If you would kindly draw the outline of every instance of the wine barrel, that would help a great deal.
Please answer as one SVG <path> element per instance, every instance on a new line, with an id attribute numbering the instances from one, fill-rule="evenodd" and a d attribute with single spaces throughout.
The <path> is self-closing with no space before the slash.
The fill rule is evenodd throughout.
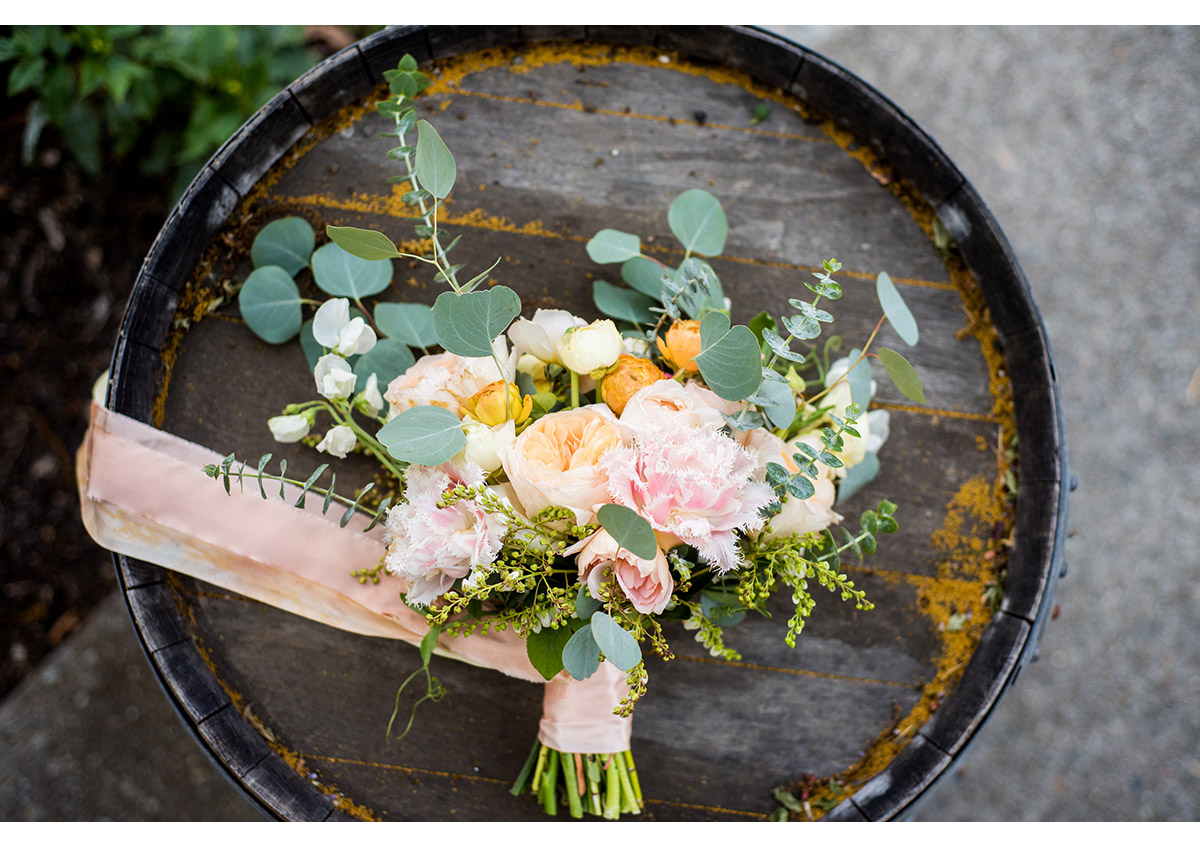
<path id="1" fill-rule="evenodd" d="M 872 281 L 884 269 L 899 286 L 921 325 L 920 345 L 906 352 L 924 379 L 927 403 L 913 405 L 881 378 L 873 405 L 891 411 L 880 476 L 839 510 L 850 519 L 885 496 L 898 503 L 900 527 L 866 563 L 845 568 L 877 607 L 859 615 L 833 597 L 822 599 L 794 651 L 783 645 L 788 601 L 773 602 L 774 620 L 750 618 L 726 633 L 742 661 L 713 660 L 683 629 L 668 632 L 676 659 L 650 664 L 650 689 L 635 713 L 633 744 L 651 819 L 763 819 L 775 808 L 774 787 L 808 792 L 803 817 L 876 820 L 906 817 L 960 755 L 1035 650 L 1060 571 L 1066 500 L 1063 431 L 1052 360 L 1044 328 L 1012 249 L 976 191 L 931 139 L 881 93 L 812 51 L 751 27 L 515 27 L 387 29 L 329 58 L 263 107 L 207 164 L 169 218 L 140 271 L 114 353 L 108 406 L 221 452 L 286 456 L 292 469 L 310 470 L 320 461 L 312 449 L 274 444 L 264 422 L 286 403 L 312 397 L 311 380 L 298 346 L 264 346 L 241 323 L 233 294 L 250 269 L 249 246 L 262 225 L 285 215 L 302 216 L 322 234 L 325 224 L 378 227 L 398 241 L 412 238 L 378 132 L 389 129 L 372 107 L 384 95 L 383 72 L 411 53 L 435 82 L 418 100 L 458 159 L 459 177 L 442 225 L 465 236 L 454 258 L 474 270 L 504 257 L 494 277 L 521 293 L 526 308 L 557 306 L 592 316 L 591 281 L 609 271 L 589 263 L 583 243 L 603 226 L 634 232 L 672 259 L 665 209 L 683 189 L 702 187 L 720 198 L 731 222 L 725 254 L 712 260 L 741 322 L 765 309 L 779 316 L 823 257 L 844 263 L 836 329 L 850 347 L 866 338 L 879 314 Z M 543 819 L 534 798 L 507 794 L 536 733 L 542 690 L 487 670 L 434 660 L 450 697 L 422 707 L 407 738 L 384 741 L 397 685 L 419 664 L 415 648 L 340 632 L 139 561 L 117 557 L 117 573 L 138 634 L 166 692 L 201 745 L 265 814 L 282 819 Z M 399 262 L 386 299 L 430 302 L 437 291 L 424 271 Z M 338 479 L 368 481 L 372 466 L 351 457 Z M 885 326 L 880 343 L 899 343 Z"/>

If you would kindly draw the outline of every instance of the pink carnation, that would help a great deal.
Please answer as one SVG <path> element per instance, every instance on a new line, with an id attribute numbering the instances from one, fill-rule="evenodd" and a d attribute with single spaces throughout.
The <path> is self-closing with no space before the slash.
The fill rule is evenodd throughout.
<path id="1" fill-rule="evenodd" d="M 601 460 L 609 476 L 609 491 L 614 501 L 638 512 L 656 529 L 676 536 L 697 549 L 703 559 L 723 572 L 736 568 L 739 559 L 735 533 L 759 530 L 764 523 L 759 511 L 775 499 L 771 488 L 752 479 L 758 458 L 721 433 L 713 424 L 695 427 L 647 428 L 636 435 L 634 447 L 613 449 Z"/>
<path id="2" fill-rule="evenodd" d="M 456 579 L 462 578 L 474 571 L 489 568 L 499 553 L 507 525 L 504 517 L 490 514 L 475 500 L 463 500 L 443 508 L 437 505 L 445 492 L 458 484 L 474 486 L 484 483 L 483 471 L 477 466 L 469 463 L 462 470 L 448 464 L 439 467 L 411 465 L 406 470 L 405 500 L 388 512 L 386 569 L 408 582 L 407 601 L 426 606 L 450 589 Z"/>

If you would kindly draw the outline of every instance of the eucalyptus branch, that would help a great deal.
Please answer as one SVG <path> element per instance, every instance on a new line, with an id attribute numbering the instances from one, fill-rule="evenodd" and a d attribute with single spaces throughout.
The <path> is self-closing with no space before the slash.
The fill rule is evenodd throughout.
<path id="1" fill-rule="evenodd" d="M 415 164 L 413 160 L 413 153 L 404 149 L 411 147 L 404 144 L 405 135 L 402 128 L 402 113 L 397 112 L 394 116 L 397 134 L 401 142 L 402 158 L 412 190 L 412 194 L 420 211 L 420 216 L 426 227 L 431 229 L 431 240 L 434 259 L 419 258 L 434 265 L 457 294 L 462 292 L 453 268 L 449 262 L 447 251 L 441 244 L 437 224 L 437 210 L 440 205 L 435 201 L 431 208 L 426 206 L 426 192 L 420 187 L 415 171 Z M 396 102 L 400 106 L 407 98 L 403 95 L 398 95 Z"/>
<path id="2" fill-rule="evenodd" d="M 880 318 L 871 334 L 862 348 L 859 356 L 838 379 L 822 391 L 810 398 L 804 400 L 806 403 L 811 404 L 828 393 L 838 384 L 844 381 L 848 382 L 848 378 L 853 370 L 867 355 L 870 345 L 871 345 L 887 317 L 885 315 Z"/>
<path id="3" fill-rule="evenodd" d="M 287 464 L 286 459 L 280 459 L 280 473 L 274 474 L 264 472 L 273 455 L 269 453 L 261 456 L 254 471 L 247 472 L 245 461 L 237 462 L 235 455 L 231 453 L 218 464 L 207 465 L 202 469 L 206 476 L 222 483 L 227 493 L 231 492 L 231 485 L 235 480 L 243 493 L 245 478 L 258 481 L 261 498 L 269 499 L 264 482 L 279 482 L 279 499 L 285 499 L 285 485 L 289 484 L 301 488 L 301 493 L 292 507 L 304 508 L 307 496 L 310 492 L 323 497 L 322 514 L 327 513 L 332 502 L 336 501 L 348 507 L 339 522 L 339 526 L 345 527 L 358 510 L 372 517 L 371 522 L 364 531 L 368 531 L 385 518 L 391 498 L 386 498 L 374 511 L 362 505 L 362 498 L 374 488 L 374 483 L 368 483 L 353 500 L 335 492 L 336 482 L 336 473 L 332 474 L 328 488 L 317 486 L 317 482 L 328 468 L 329 464 L 322 464 L 303 482 L 286 476 Z M 233 469 L 234 463 L 240 463 L 238 469 Z"/>

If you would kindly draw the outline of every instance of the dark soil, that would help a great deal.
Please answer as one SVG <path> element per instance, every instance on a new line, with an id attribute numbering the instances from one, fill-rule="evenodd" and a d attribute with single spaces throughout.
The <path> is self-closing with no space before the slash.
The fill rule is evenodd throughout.
<path id="1" fill-rule="evenodd" d="M 87 614 L 116 584 L 111 556 L 90 540 L 80 519 L 73 458 L 86 430 L 88 405 L 93 383 L 108 367 L 124 307 L 141 263 L 168 212 L 169 180 L 143 178 L 132 165 L 91 178 L 55 149 L 45 147 L 33 165 L 24 168 L 18 160 L 22 128 L 17 115 L 0 127 L 0 544 L 0 699 L 80 624 Z"/>

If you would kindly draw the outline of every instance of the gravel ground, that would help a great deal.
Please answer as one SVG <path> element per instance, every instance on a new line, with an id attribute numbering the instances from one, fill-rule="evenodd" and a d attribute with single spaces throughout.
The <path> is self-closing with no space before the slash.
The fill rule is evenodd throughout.
<path id="1" fill-rule="evenodd" d="M 1196 582 L 1200 531 L 1200 411 L 1184 392 L 1200 361 L 1200 192 L 1196 165 L 1200 160 L 1200 29 L 1022 28 L 1018 29 L 775 27 L 855 72 L 884 92 L 935 138 L 986 199 L 1022 261 L 1054 346 L 1073 469 L 1082 485 L 1072 498 L 1072 526 L 1079 532 L 1066 546 L 1071 573 L 1058 590 L 1062 613 L 1042 638 L 1042 656 L 1007 694 L 959 768 L 926 802 L 920 817 L 932 820 L 1195 820 L 1200 818 L 1200 600 Z M 214 772 L 176 723 L 144 663 L 117 599 L 111 598 L 0 706 L 0 772 L 17 792 L 0 797 L 0 819 L 254 818 L 255 814 Z"/>

